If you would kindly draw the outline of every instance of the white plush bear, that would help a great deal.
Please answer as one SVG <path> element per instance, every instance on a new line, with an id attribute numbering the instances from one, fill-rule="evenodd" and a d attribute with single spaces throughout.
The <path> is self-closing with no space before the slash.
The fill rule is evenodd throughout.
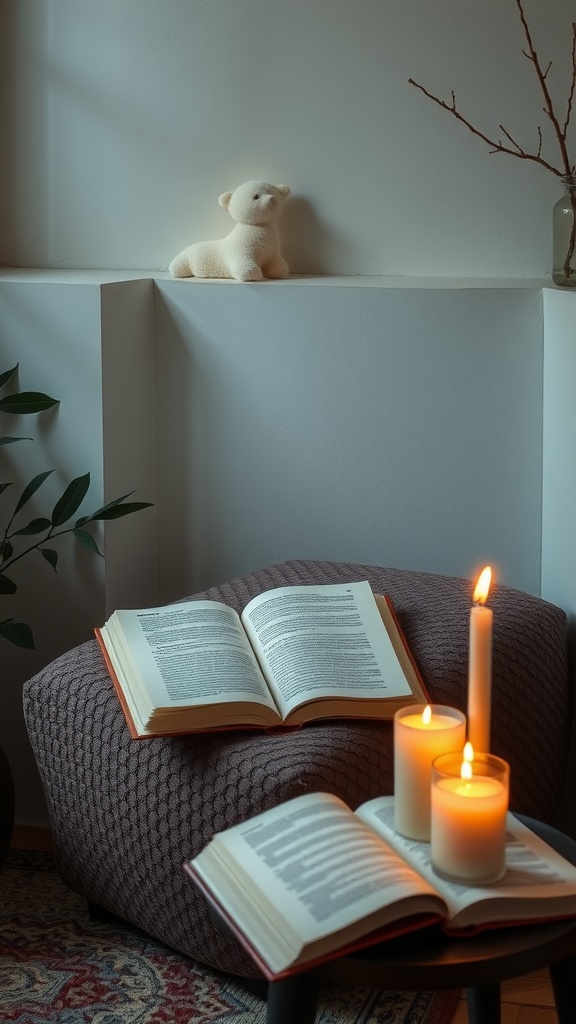
<path id="1" fill-rule="evenodd" d="M 261 181 L 248 181 L 231 191 L 223 193 L 219 198 L 219 204 L 229 212 L 236 224 L 232 231 L 224 239 L 194 243 L 186 248 L 170 262 L 169 271 L 174 277 L 225 278 L 234 278 L 240 281 L 258 281 L 268 278 L 284 278 L 288 276 L 289 270 L 287 263 L 280 255 L 275 222 L 279 218 L 285 198 L 290 194 L 290 188 L 282 184 L 277 186 Z"/>

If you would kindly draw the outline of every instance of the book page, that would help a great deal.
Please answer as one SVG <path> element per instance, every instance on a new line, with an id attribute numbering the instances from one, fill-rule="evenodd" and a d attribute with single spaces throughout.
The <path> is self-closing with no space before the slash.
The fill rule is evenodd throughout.
<path id="1" fill-rule="evenodd" d="M 224 604 L 211 601 L 191 601 L 181 604 L 138 610 L 118 610 L 111 616 L 102 632 L 110 658 L 125 687 L 138 690 L 138 701 L 141 707 L 157 708 L 189 706 L 242 701 L 251 701 L 275 707 L 236 612 Z"/>
<path id="2" fill-rule="evenodd" d="M 497 882 L 487 886 L 474 886 L 447 881 L 436 874 L 431 863 L 430 844 L 409 839 L 399 834 L 394 827 L 394 797 L 381 797 L 364 804 L 355 812 L 435 887 L 445 900 L 449 913 L 448 925 L 455 929 L 472 927 L 490 922 L 500 922 L 576 914 L 576 868 L 536 835 L 512 814 L 508 814 L 506 852 L 506 870 L 504 876 Z"/>
<path id="3" fill-rule="evenodd" d="M 326 935 L 336 933 L 355 922 L 362 922 L 359 935 L 371 931 L 370 918 L 375 912 L 403 901 L 402 909 L 390 912 L 391 921 L 418 910 L 439 911 L 438 899 L 432 890 L 338 798 L 330 794 L 316 793 L 298 797 L 219 834 L 191 863 L 209 888 L 274 970 L 280 971 L 295 957 L 300 947 Z M 278 957 L 290 955 L 285 963 L 270 962 L 271 950 L 275 945 Z"/>
<path id="4" fill-rule="evenodd" d="M 411 696 L 412 692 L 380 615 L 369 582 L 280 588 L 255 597 L 244 609 L 242 620 L 283 717 L 305 700 L 325 698 L 374 698 Z"/>

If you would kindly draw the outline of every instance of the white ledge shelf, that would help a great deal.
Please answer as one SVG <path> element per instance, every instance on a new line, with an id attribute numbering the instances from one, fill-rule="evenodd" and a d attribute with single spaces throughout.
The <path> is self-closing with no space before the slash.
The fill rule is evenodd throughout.
<path id="1" fill-rule="evenodd" d="M 295 274 L 284 280 L 257 282 L 258 287 L 293 287 L 297 286 L 427 290 L 434 289 L 550 289 L 561 291 L 568 291 L 557 286 L 548 278 L 497 278 L 365 276 L 309 275 Z M 0 268 L 0 281 L 17 283 L 102 285 L 140 280 L 159 281 L 173 281 L 178 287 L 219 286 L 238 287 L 242 283 L 234 280 L 204 279 L 173 279 L 167 271 L 145 270 L 26 268 L 25 268 Z"/>

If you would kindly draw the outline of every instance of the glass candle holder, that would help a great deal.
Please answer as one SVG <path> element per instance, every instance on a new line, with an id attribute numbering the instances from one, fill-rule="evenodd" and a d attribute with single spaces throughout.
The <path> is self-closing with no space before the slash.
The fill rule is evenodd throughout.
<path id="1" fill-rule="evenodd" d="M 446 754 L 435 759 L 432 768 L 431 797 L 431 860 L 433 868 L 444 878 L 462 883 L 480 885 L 494 883 L 505 873 L 506 824 L 509 798 L 509 765 L 502 759 L 490 754 L 478 754 L 470 764 L 471 777 L 462 777 L 463 765 L 462 755 Z"/>
<path id="2" fill-rule="evenodd" d="M 432 763 L 439 755 L 449 752 L 462 751 L 465 742 L 466 718 L 460 710 L 441 705 L 415 705 L 398 710 L 394 718 L 394 794 L 395 828 L 406 837 L 426 841 L 430 840 L 430 794 Z"/>

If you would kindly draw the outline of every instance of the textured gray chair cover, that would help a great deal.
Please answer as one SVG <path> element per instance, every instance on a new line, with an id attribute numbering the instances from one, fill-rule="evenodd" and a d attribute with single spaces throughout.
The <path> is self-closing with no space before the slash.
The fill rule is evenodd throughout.
<path id="1" fill-rule="evenodd" d="M 216 832 L 281 801 L 307 791 L 327 790 L 338 794 L 354 808 L 365 799 L 393 791 L 392 724 L 358 721 L 317 724 L 289 733 L 232 732 L 132 741 L 96 641 L 89 641 L 55 661 L 25 684 L 24 705 L 29 735 L 42 778 L 51 818 L 57 864 L 64 880 L 74 890 L 191 957 L 224 971 L 248 977 L 258 973 L 246 955 L 211 926 L 203 899 L 182 871 L 182 861 L 196 854 Z M 564 780 L 569 742 L 570 698 L 567 672 L 566 617 L 559 608 L 532 596 L 496 584 L 489 600 L 494 612 L 492 749 L 511 763 L 511 809 L 550 822 L 556 810 Z M 239 610 L 257 593 L 280 585 L 323 583 L 368 579 L 374 591 L 389 594 L 433 701 L 466 710 L 468 635 L 471 588 L 470 581 L 409 571 L 324 561 L 290 561 L 194 595 L 222 600 Z"/>

